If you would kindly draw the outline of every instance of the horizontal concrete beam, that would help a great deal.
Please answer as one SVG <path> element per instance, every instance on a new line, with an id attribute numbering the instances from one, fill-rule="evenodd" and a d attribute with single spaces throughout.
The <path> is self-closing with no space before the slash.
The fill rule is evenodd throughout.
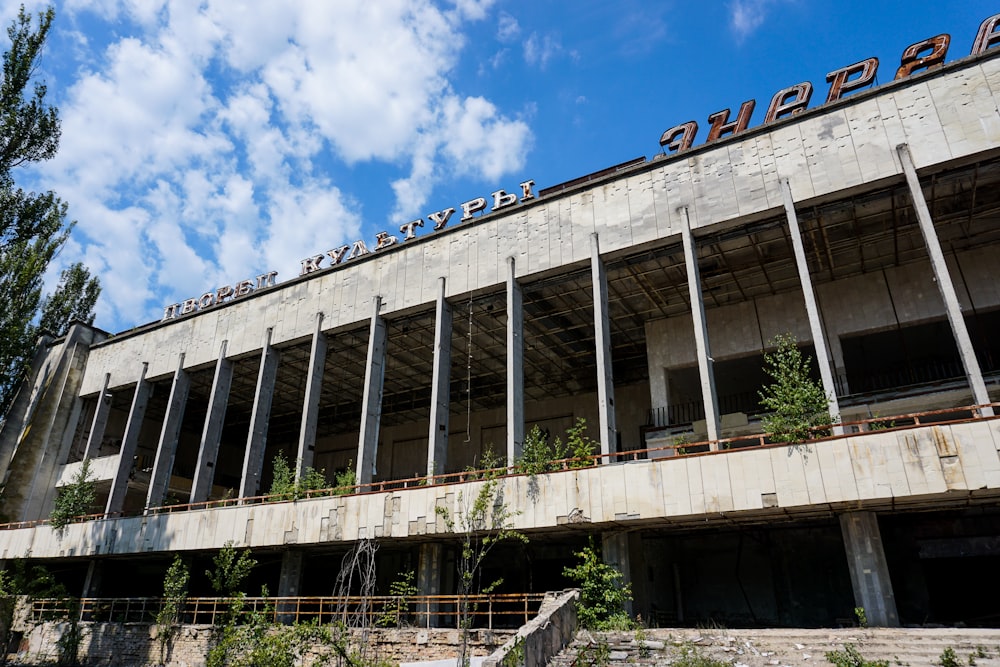
<path id="1" fill-rule="evenodd" d="M 896 507 L 933 500 L 939 506 L 950 497 L 964 502 L 972 495 L 1000 497 L 1000 418 L 960 424 L 871 433 L 804 445 L 738 450 L 701 456 L 637 461 L 535 476 L 521 476 L 502 479 L 503 495 L 514 512 L 514 526 L 523 531 L 558 529 L 568 524 L 591 523 L 594 529 L 710 520 L 751 521 L 790 514 Z M 458 517 L 465 499 L 476 497 L 482 481 L 460 485 L 425 487 L 355 496 L 318 498 L 293 502 L 238 506 L 67 525 L 61 540 L 49 526 L 0 531 L 0 558 L 82 556 L 219 549 L 229 540 L 239 547 L 282 547 L 290 538 L 298 546 L 384 537 L 404 539 L 448 534 L 447 527 L 434 508 L 442 506 Z M 288 538 L 287 526 L 298 528 L 294 537 Z M 74 545 L 74 553 L 67 553 L 66 545 Z"/>

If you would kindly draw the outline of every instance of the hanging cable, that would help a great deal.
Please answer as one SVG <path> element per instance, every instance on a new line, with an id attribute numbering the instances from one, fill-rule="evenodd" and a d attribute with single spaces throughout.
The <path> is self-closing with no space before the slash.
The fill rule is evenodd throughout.
<path id="1" fill-rule="evenodd" d="M 465 443 L 471 442 L 471 408 L 472 404 L 471 385 L 472 359 L 473 329 L 473 301 L 470 295 L 468 307 L 468 314 L 469 318 L 467 340 L 467 418 Z"/>

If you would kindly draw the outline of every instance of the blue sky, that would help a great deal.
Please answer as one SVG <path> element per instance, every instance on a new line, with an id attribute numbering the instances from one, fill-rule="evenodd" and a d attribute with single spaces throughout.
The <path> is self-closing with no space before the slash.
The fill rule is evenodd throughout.
<path id="1" fill-rule="evenodd" d="M 105 285 L 95 325 L 114 332 L 161 318 L 163 306 L 275 269 L 280 282 L 298 275 L 300 259 L 360 238 L 373 246 L 375 233 L 428 214 L 533 178 L 540 189 L 634 158 L 655 155 L 662 131 L 687 120 L 698 121 L 703 142 L 711 113 L 757 99 L 751 126 L 759 124 L 775 91 L 802 81 L 814 83 L 812 107 L 826 99 L 826 73 L 871 56 L 880 58 L 878 82 L 890 82 L 905 46 L 940 33 L 952 34 L 948 61 L 967 56 L 979 24 L 1000 6 L 969 0 L 922 2 L 857 2 L 850 0 L 615 1 L 411 0 L 288 0 L 280 2 L 225 0 L 67 0 L 56 3 L 56 22 L 38 72 L 62 115 L 63 136 L 58 158 L 17 174 L 23 187 L 54 190 L 67 201 L 76 228 L 58 263 L 83 260 Z M 8 25 L 19 3 L 3 2 L 0 17 Z M 26 7 L 36 12 L 46 4 L 28 0 Z"/>

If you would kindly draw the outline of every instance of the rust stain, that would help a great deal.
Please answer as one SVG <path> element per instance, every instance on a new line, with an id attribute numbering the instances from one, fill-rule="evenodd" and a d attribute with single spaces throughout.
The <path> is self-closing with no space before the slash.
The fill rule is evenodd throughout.
<path id="1" fill-rule="evenodd" d="M 941 428 L 937 426 L 933 426 L 931 431 L 935 446 L 939 457 L 949 457 L 958 455 L 957 449 L 954 442 L 948 437 Z"/>

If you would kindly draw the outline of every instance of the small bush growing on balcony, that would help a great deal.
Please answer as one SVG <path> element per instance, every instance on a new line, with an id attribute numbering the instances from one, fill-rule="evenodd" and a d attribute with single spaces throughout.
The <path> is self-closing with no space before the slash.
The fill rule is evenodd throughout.
<path id="1" fill-rule="evenodd" d="M 96 498 L 96 482 L 93 478 L 89 459 L 84 459 L 80 468 L 74 476 L 70 484 L 60 489 L 55 499 L 53 509 L 49 518 L 50 525 L 60 534 L 71 521 L 78 517 L 88 515 L 91 511 Z"/>
<path id="2" fill-rule="evenodd" d="M 772 342 L 778 349 L 765 355 L 765 372 L 773 381 L 759 392 L 761 405 L 771 412 L 762 417 L 763 428 L 775 442 L 793 443 L 829 434 L 823 430 L 815 431 L 814 427 L 830 425 L 834 420 L 829 413 L 829 399 L 820 383 L 810 376 L 811 357 L 804 357 L 797 346 L 795 338 L 789 334 L 777 336 Z"/>
<path id="3" fill-rule="evenodd" d="M 297 482 L 294 473 L 288 461 L 280 452 L 273 460 L 273 468 L 272 483 L 268 494 L 272 501 L 294 500 L 305 496 L 307 492 L 325 489 L 329 487 L 325 477 L 324 471 L 307 467 Z M 338 474 L 337 485 L 341 486 L 340 474 Z"/>

